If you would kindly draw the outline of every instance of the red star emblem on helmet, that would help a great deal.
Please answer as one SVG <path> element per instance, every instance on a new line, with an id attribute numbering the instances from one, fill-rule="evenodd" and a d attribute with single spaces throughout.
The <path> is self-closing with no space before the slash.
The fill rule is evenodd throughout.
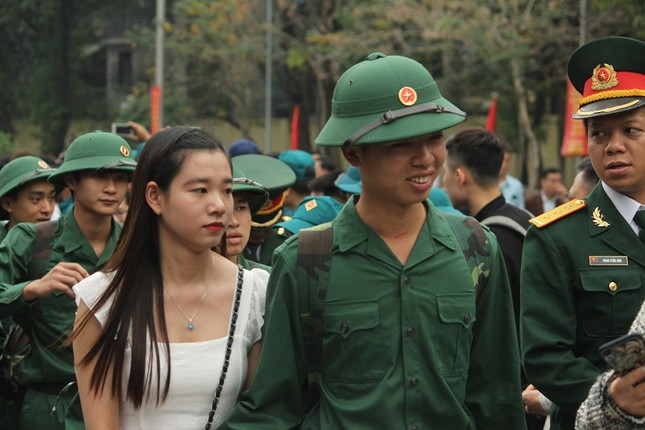
<path id="1" fill-rule="evenodd" d="M 417 95 L 416 91 L 412 88 L 408 86 L 404 86 L 399 90 L 398 95 L 399 100 L 403 105 L 407 106 L 411 106 L 415 104 L 417 100 Z"/>

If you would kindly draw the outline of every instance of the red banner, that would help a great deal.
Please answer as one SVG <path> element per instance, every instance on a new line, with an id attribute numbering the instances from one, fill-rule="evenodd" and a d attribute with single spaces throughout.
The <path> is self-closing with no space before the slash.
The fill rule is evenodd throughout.
<path id="1" fill-rule="evenodd" d="M 587 156 L 587 145 L 586 132 L 582 120 L 573 119 L 572 116 L 578 109 L 581 96 L 569 81 L 567 80 L 566 102 L 564 124 L 564 132 L 561 150 L 561 155 L 567 157 Z"/>
<path id="2" fill-rule="evenodd" d="M 292 118 L 290 128 L 290 149 L 294 150 L 299 149 L 299 125 L 300 107 L 297 103 L 293 109 Z"/>
<path id="3" fill-rule="evenodd" d="M 162 96 L 162 92 L 161 87 L 157 86 L 152 86 L 150 89 L 150 133 L 153 134 L 157 132 L 161 126 L 160 122 L 161 102 Z"/>
<path id="4" fill-rule="evenodd" d="M 494 96 L 491 101 L 491 102 L 488 113 L 486 124 L 486 130 L 492 133 L 496 132 L 495 131 L 496 123 L 496 114 L 497 100 L 497 96 Z"/>

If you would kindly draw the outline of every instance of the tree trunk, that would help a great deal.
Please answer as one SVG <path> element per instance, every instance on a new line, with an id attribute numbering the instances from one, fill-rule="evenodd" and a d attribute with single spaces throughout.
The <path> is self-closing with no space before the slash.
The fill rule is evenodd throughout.
<path id="1" fill-rule="evenodd" d="M 523 84 L 521 69 L 518 59 L 511 59 L 511 68 L 515 93 L 518 101 L 518 108 L 519 142 L 521 154 L 527 154 L 528 176 L 527 181 L 528 189 L 532 190 L 536 189 L 541 162 L 540 144 L 533 130 L 528 111 L 528 104 L 526 90 Z"/>

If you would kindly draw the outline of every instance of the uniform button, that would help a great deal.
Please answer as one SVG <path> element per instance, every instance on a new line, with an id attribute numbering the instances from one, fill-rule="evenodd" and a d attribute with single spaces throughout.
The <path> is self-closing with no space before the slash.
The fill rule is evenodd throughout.
<path id="1" fill-rule="evenodd" d="M 403 281 L 404 285 L 407 286 L 410 284 L 410 279 L 409 277 L 405 277 Z"/>
<path id="2" fill-rule="evenodd" d="M 418 384 L 419 380 L 415 377 L 414 377 L 410 379 L 410 382 L 409 380 L 411 386 L 414 387 Z"/>
<path id="3" fill-rule="evenodd" d="M 342 333 L 347 333 L 349 331 L 350 327 L 349 323 L 348 322 L 344 322 L 342 323 L 341 324 L 341 329 Z"/>
<path id="4" fill-rule="evenodd" d="M 406 332 L 407 336 L 411 336 L 414 335 L 415 331 L 416 330 L 412 327 L 408 327 L 406 330 Z"/>
<path id="5" fill-rule="evenodd" d="M 469 313 L 466 313 L 464 316 L 463 320 L 465 324 L 467 324 L 471 321 L 471 317 Z"/>
<path id="6" fill-rule="evenodd" d="M 416 425 L 412 425 L 410 428 L 410 430 L 419 430 L 420 428 Z"/>
<path id="7" fill-rule="evenodd" d="M 608 284 L 608 287 L 611 292 L 615 292 L 618 288 L 617 283 L 613 281 Z"/>

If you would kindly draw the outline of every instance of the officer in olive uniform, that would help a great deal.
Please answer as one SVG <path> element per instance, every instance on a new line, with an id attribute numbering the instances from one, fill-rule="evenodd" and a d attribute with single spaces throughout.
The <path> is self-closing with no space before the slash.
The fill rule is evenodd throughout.
<path id="1" fill-rule="evenodd" d="M 56 192 L 54 185 L 49 183 L 47 179 L 55 170 L 39 157 L 31 156 L 23 156 L 6 163 L 0 171 L 0 212 L 6 220 L 0 221 L 0 242 L 12 227 L 21 222 L 40 222 L 49 220 L 53 212 L 55 204 L 54 200 Z M 0 397 L 0 428 L 16 428 L 18 416 L 21 403 L 19 393 L 6 393 Z M 14 324 L 12 317 L 8 317 L 0 320 L 0 357 L 3 353 L 3 346 Z"/>
<path id="2" fill-rule="evenodd" d="M 272 227 L 279 222 L 285 220 L 283 213 L 286 189 L 295 183 L 296 176 L 293 170 L 285 163 L 273 157 L 260 154 L 249 154 L 234 157 L 235 164 L 251 179 L 265 187 L 269 193 L 269 198 L 262 207 L 254 215 L 251 223 L 252 227 L 249 241 L 243 252 L 245 260 L 254 261 L 269 267 L 272 263 L 272 256 L 275 249 L 284 242 L 284 238 L 279 236 Z"/>
<path id="3" fill-rule="evenodd" d="M 445 157 L 443 130 L 464 121 L 466 115 L 441 95 L 431 75 L 421 64 L 409 58 L 376 53 L 346 71 L 337 82 L 332 102 L 332 115 L 317 138 L 316 144 L 341 147 L 346 160 L 361 170 L 362 192 L 348 201 L 332 223 L 299 231 L 275 251 L 268 289 L 262 353 L 253 384 L 220 429 L 393 429 L 492 430 L 525 428 L 520 392 L 519 349 L 514 325 L 510 290 L 502 256 L 494 236 L 472 218 L 440 212 L 426 199 Z M 317 254 L 324 258 L 309 265 L 300 262 Z M 325 253 L 316 252 L 316 247 L 332 240 Z M 311 249 L 298 251 L 302 244 Z"/>
<path id="4" fill-rule="evenodd" d="M 579 109 L 573 117 L 583 120 L 587 133 L 589 157 L 601 181 L 585 199 L 572 201 L 533 219 L 525 240 L 521 274 L 521 342 L 527 379 L 545 396 L 553 401 L 551 429 L 573 429 L 576 412 L 599 374 L 607 368 L 598 351 L 599 345 L 627 333 L 645 295 L 645 245 L 639 238 L 638 214 L 645 206 L 645 42 L 621 37 L 603 37 L 589 42 L 576 50 L 568 62 L 568 75 L 573 85 L 582 95 Z"/>
<path id="5" fill-rule="evenodd" d="M 29 385 L 20 416 L 20 429 L 64 429 L 65 415 L 79 419 L 81 415 L 79 402 L 72 403 L 75 407 L 67 411 L 75 392 L 75 373 L 71 347 L 61 344 L 70 332 L 76 309 L 71 286 L 103 267 L 110 257 L 118 239 L 121 229 L 112 216 L 125 196 L 127 184 L 137 163 L 130 157 L 130 147 L 124 139 L 112 133 L 94 132 L 79 137 L 70 144 L 62 164 L 48 180 L 54 184 L 69 187 L 74 197 L 74 207 L 71 213 L 49 224 L 54 229 L 42 249 L 34 249 L 37 233 L 36 224 L 26 223 L 15 225 L 0 246 L 0 317 L 13 316 L 16 323 L 23 327 L 30 339 L 32 349 L 29 355 L 21 361 L 18 369 L 21 379 Z"/>
<path id="6" fill-rule="evenodd" d="M 246 260 L 242 253 L 250 237 L 252 216 L 260 210 L 268 199 L 269 194 L 264 186 L 248 178 L 239 166 L 237 166 L 235 159 L 232 159 L 233 171 L 233 184 L 234 212 L 225 236 L 226 244 L 226 257 L 236 264 L 240 265 L 244 268 L 250 270 L 254 268 L 260 268 L 270 271 L 270 267 L 253 261 Z"/>

